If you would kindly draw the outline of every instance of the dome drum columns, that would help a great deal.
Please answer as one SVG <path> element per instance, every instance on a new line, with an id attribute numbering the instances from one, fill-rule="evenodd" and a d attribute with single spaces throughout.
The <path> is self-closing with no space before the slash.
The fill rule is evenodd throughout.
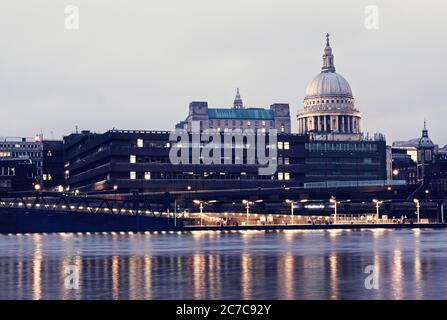
<path id="1" fill-rule="evenodd" d="M 361 134 L 360 125 L 360 121 L 361 117 L 357 115 L 303 115 L 298 118 L 298 129 L 299 133 L 304 134 L 308 132 L 321 133 L 332 133 L 355 134 Z"/>

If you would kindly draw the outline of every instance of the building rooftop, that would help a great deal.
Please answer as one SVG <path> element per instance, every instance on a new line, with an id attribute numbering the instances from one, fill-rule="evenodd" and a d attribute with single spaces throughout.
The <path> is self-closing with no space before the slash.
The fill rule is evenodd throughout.
<path id="1" fill-rule="evenodd" d="M 260 108 L 228 109 L 218 108 L 209 108 L 208 113 L 209 119 L 235 119 L 266 120 L 274 120 L 274 114 L 272 110 Z"/>

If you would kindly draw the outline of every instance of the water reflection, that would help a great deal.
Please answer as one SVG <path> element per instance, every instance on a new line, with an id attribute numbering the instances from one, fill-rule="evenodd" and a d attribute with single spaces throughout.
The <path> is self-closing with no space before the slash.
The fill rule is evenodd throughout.
<path id="1" fill-rule="evenodd" d="M 350 232 L 332 230 L 325 231 L 205 233 L 158 234 L 44 235 L 0 236 L 0 299 L 348 299 L 444 299 L 447 292 L 447 280 L 444 274 L 444 267 L 447 260 L 447 241 L 445 232 L 432 230 L 412 231 L 363 230 Z M 380 283 L 379 290 L 369 290 L 365 288 L 365 268 L 371 264 L 379 274 Z M 75 265 L 80 273 L 80 286 L 77 290 L 65 288 L 66 268 Z"/>

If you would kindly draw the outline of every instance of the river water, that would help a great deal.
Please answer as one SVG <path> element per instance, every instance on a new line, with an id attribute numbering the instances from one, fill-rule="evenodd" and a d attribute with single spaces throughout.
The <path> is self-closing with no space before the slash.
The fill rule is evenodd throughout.
<path id="1" fill-rule="evenodd" d="M 343 230 L 260 232 L 256 231 L 232 232 L 198 232 L 131 234 L 68 234 L 0 235 L 0 299 L 447 299 L 447 230 L 393 230 L 377 229 L 355 231 Z"/>

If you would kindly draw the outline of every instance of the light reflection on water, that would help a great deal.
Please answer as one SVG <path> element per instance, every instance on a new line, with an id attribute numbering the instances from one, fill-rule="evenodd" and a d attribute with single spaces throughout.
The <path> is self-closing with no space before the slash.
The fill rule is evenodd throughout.
<path id="1" fill-rule="evenodd" d="M 447 261 L 447 233 L 443 230 L 393 230 L 378 229 L 357 231 L 330 230 L 326 231 L 244 232 L 207 232 L 151 234 L 90 234 L 16 235 L 0 236 L 0 299 L 447 299 L 447 277 L 444 272 Z M 65 267 L 76 264 L 80 272 L 80 290 L 65 289 Z M 365 290 L 365 268 L 371 264 L 379 274 L 379 290 Z"/>

